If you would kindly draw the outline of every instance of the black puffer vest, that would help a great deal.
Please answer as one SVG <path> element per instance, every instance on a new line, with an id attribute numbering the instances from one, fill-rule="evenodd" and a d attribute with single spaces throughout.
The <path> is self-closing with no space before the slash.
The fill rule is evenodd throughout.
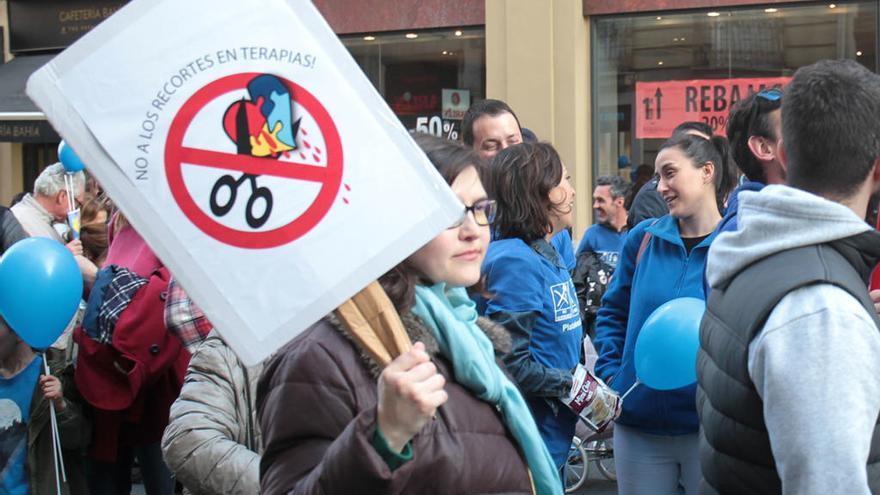
<path id="1" fill-rule="evenodd" d="M 763 403 L 749 375 L 747 363 L 749 345 L 761 330 L 771 311 L 784 296 L 794 290 L 814 284 L 829 283 L 844 289 L 862 304 L 880 328 L 880 323 L 866 289 L 866 277 L 875 260 L 867 258 L 859 248 L 867 240 L 876 246 L 876 231 L 829 244 L 808 246 L 774 254 L 749 266 L 732 278 L 726 287 L 713 288 L 700 329 L 700 349 L 697 362 L 698 385 L 697 405 L 701 426 L 700 458 L 704 481 L 700 492 L 742 495 L 749 494 L 779 494 L 782 490 L 763 416 Z M 868 463 L 868 477 L 873 492 L 880 492 L 880 426 L 875 426 Z M 821 455 L 821 446 L 817 446 L 816 455 Z"/>

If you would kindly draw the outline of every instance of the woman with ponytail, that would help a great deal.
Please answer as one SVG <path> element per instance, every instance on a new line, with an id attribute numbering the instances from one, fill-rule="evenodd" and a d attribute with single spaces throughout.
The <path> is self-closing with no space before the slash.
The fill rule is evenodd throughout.
<path id="1" fill-rule="evenodd" d="M 726 197 L 735 185 L 735 174 L 726 138 L 682 133 L 675 135 L 662 145 L 655 162 L 655 171 L 659 176 L 658 190 L 669 207 L 669 214 L 657 219 L 646 219 L 631 230 L 625 242 L 617 269 L 598 313 L 595 343 L 599 356 L 595 369 L 597 375 L 622 395 L 635 384 L 634 348 L 642 326 L 647 318 L 657 307 L 675 298 L 690 297 L 705 299 L 703 276 L 708 250 L 714 237 Z M 635 387 L 626 398 L 614 432 L 615 457 L 620 495 L 670 493 L 697 494 L 701 477 L 699 459 L 698 420 L 695 408 L 695 384 L 675 390 L 657 391 L 642 385 Z"/>

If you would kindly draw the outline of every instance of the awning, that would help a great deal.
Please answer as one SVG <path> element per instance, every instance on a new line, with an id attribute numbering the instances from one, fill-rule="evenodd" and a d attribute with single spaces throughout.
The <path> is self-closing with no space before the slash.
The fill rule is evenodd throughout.
<path id="1" fill-rule="evenodd" d="M 34 55 L 30 56 L 20 56 L 13 59 L 8 63 L 0 65 L 0 120 L 46 120 L 43 115 L 25 93 L 25 87 L 28 77 L 39 68 L 50 61 L 55 55 Z"/>
<path id="2" fill-rule="evenodd" d="M 58 135 L 46 120 L 44 115 L 36 106 L 25 93 L 26 81 L 31 74 L 52 59 L 55 55 L 21 55 L 4 64 L 0 65 L 0 142 L 33 142 L 37 143 L 56 142 L 60 139 Z"/>

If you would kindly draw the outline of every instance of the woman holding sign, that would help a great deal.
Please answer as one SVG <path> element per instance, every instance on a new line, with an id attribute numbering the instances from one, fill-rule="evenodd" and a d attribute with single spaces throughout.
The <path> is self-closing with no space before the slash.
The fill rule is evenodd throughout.
<path id="1" fill-rule="evenodd" d="M 617 269 L 598 313 L 595 343 L 599 355 L 595 373 L 621 394 L 628 391 L 636 382 L 634 363 L 634 348 L 644 322 L 656 308 L 675 298 L 688 297 L 704 299 L 703 276 L 707 253 L 720 220 L 723 201 L 736 182 L 726 138 L 682 133 L 675 135 L 662 145 L 654 167 L 659 176 L 658 191 L 668 204 L 670 213 L 658 219 L 647 219 L 631 230 L 625 242 Z M 638 384 L 626 397 L 614 433 L 615 457 L 619 494 L 678 493 L 680 485 L 688 495 L 697 493 L 701 476 L 698 452 L 698 421 L 695 404 L 695 385 L 662 392 Z"/>
<path id="2" fill-rule="evenodd" d="M 481 265 L 489 240 L 489 225 L 495 214 L 495 203 L 488 198 L 480 177 L 484 167 L 477 156 L 456 144 L 428 136 L 416 136 L 417 141 L 465 206 L 461 219 L 380 279 L 414 344 L 385 367 L 352 344 L 353 335 L 331 314 L 285 346 L 267 363 L 257 391 L 257 405 L 265 448 L 261 464 L 261 490 L 266 494 L 295 493 L 347 494 L 352 493 L 533 493 L 533 485 L 538 494 L 561 493 L 561 483 L 521 395 L 503 371 L 495 356 L 509 350 L 510 341 L 503 329 L 479 318 L 464 288 L 479 282 Z"/>

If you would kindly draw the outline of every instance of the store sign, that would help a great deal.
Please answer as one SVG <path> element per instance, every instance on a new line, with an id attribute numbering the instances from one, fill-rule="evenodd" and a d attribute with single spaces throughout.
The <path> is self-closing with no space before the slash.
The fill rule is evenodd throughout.
<path id="1" fill-rule="evenodd" d="M 8 0 L 8 7 L 10 30 L 10 51 L 14 53 L 30 51 L 62 49 L 68 46 L 89 31 L 124 5 L 129 0 Z"/>
<path id="2" fill-rule="evenodd" d="M 134 0 L 32 75 L 26 91 L 94 174 L 118 206 L 246 365 L 258 363 L 430 240 L 461 216 L 462 205 L 309 0 L 260 0 L 260 8 L 240 0 Z"/>
<path id="3" fill-rule="evenodd" d="M 460 133 L 460 128 L 461 122 L 454 120 L 443 120 L 440 115 L 433 115 L 431 116 L 420 116 L 415 118 L 414 123 L 414 127 L 407 127 L 412 131 L 429 134 L 439 137 L 454 141 L 458 140 Z M 405 120 L 403 125 L 408 125 Z"/>
<path id="4" fill-rule="evenodd" d="M 466 111 L 470 106 L 470 91 L 458 89 L 442 89 L 441 95 L 442 105 L 442 116 L 444 119 L 457 120 L 462 120 Z"/>
<path id="5" fill-rule="evenodd" d="M 724 134 L 730 108 L 738 101 L 764 89 L 772 87 L 782 87 L 790 81 L 791 77 L 779 77 L 775 78 L 754 78 L 645 82 L 636 82 L 636 138 L 669 138 L 674 128 L 685 121 L 698 121 L 706 123 L 714 129 L 716 134 Z"/>
<path id="6" fill-rule="evenodd" d="M 47 143 L 56 142 L 60 140 L 59 136 L 48 122 L 42 121 L 0 121 L 0 142 L 41 143 Z"/>

